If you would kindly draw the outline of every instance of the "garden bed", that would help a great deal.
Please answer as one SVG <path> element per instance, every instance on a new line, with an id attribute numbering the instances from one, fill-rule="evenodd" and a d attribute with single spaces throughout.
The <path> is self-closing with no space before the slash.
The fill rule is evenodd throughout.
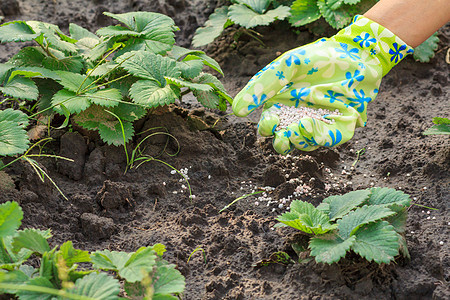
<path id="1" fill-rule="evenodd" d="M 448 136 L 422 136 L 423 131 L 432 125 L 432 118 L 448 112 L 449 82 L 449 66 L 445 61 L 450 28 L 447 24 L 441 31 L 441 49 L 429 64 L 418 63 L 408 58 L 390 72 L 383 81 L 379 96 L 369 106 L 367 127 L 358 129 L 352 140 L 334 149 L 324 149 L 309 153 L 295 152 L 284 158 L 273 151 L 270 140 L 256 135 L 256 116 L 242 119 L 203 109 L 189 102 L 170 107 L 135 123 L 136 133 L 159 126 L 165 127 L 179 142 L 180 150 L 177 156 L 167 155 L 177 152 L 176 143 L 163 135 L 145 140 L 147 154 L 156 155 L 166 148 L 166 153 L 157 158 L 187 174 L 194 198 L 189 196 L 186 179 L 161 162 L 151 161 L 126 172 L 126 158 L 123 147 L 106 146 L 95 134 L 83 131 L 54 130 L 51 135 L 55 139 L 46 145 L 46 150 L 76 160 L 72 163 L 46 159 L 39 160 L 68 199 L 64 199 L 48 181 L 43 184 L 29 166 L 20 161 L 7 169 L 15 184 L 15 189 L 0 193 L 0 203 L 13 200 L 19 202 L 24 211 L 23 227 L 50 228 L 54 234 L 49 243 L 56 245 L 72 239 L 76 248 L 92 251 L 101 249 L 135 251 L 140 247 L 161 243 L 167 247 L 166 259 L 177 266 L 186 279 L 186 289 L 182 299 L 446 299 L 450 296 L 448 283 L 450 276 L 449 235 L 450 223 L 448 218 L 450 150 Z M 293 198 L 317 204 L 327 196 L 373 186 L 396 188 L 410 194 L 414 203 L 437 209 L 433 210 L 414 205 L 409 210 L 406 235 L 411 261 L 398 258 L 395 264 L 379 266 L 349 255 L 338 264 L 324 265 L 312 262 L 255 266 L 276 251 L 286 251 L 294 261 L 299 260 L 290 244 L 302 238 L 293 228 L 274 228 L 276 216 L 284 212 Z M 94 30 L 108 22 L 101 15 L 102 10 L 117 13 L 136 10 L 159 11 L 174 17 L 181 30 L 177 39 L 187 47 L 196 27 L 202 25 L 218 1 L 122 1 L 118 4 L 111 0 L 97 1 L 34 1 L 21 1 L 19 14 L 6 16 L 5 20 L 40 20 L 57 24 L 65 31 L 70 21 Z M 284 51 L 315 40 L 308 30 L 295 34 L 282 24 L 261 30 L 266 47 L 261 47 L 258 42 L 244 39 L 235 44 L 231 39 L 224 38 L 205 49 L 207 53 L 220 62 L 226 76 L 221 80 L 233 96 L 257 71 Z M 18 50 L 15 46 L 0 45 L 0 61 L 4 61 Z M 222 212 L 218 212 L 235 199 L 268 186 L 267 192 L 242 199 Z M 130 147 L 136 146 L 141 137 L 137 135 Z"/>

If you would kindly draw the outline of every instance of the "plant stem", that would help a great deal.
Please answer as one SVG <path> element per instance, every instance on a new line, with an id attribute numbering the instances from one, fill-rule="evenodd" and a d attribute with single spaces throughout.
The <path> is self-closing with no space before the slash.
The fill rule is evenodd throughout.
<path id="1" fill-rule="evenodd" d="M 240 200 L 253 195 L 259 194 L 265 192 L 263 191 L 258 191 L 250 194 L 246 194 L 242 196 L 237 198 L 220 210 L 219 213 L 220 213 L 227 209 L 235 203 L 239 201 Z"/>
<path id="2" fill-rule="evenodd" d="M 82 86 L 83 86 L 87 79 L 94 71 L 94 70 L 98 68 L 100 64 L 104 62 L 111 53 L 112 53 L 120 47 L 120 45 L 118 45 L 110 51 L 106 56 L 101 59 L 87 75 L 84 79 L 79 87 L 76 92 L 77 95 L 79 93 Z M 97 81 L 94 81 L 91 85 L 95 83 Z M 106 76 L 109 72 L 108 73 L 104 75 Z M 99 80 L 102 79 L 101 77 Z M 90 86 L 89 84 L 88 88 Z"/>
<path id="3" fill-rule="evenodd" d="M 207 264 L 206 253 L 204 249 L 200 247 L 198 247 L 192 251 L 188 258 L 187 262 L 188 264 L 193 254 L 198 251 L 202 251 L 203 256 L 204 260 L 204 263 Z"/>
<path id="4" fill-rule="evenodd" d="M 367 149 L 363 148 L 361 149 L 356 152 L 357 156 L 355 161 L 353 162 L 352 167 L 355 167 L 358 162 L 360 158 L 366 151 L 366 150 Z"/>

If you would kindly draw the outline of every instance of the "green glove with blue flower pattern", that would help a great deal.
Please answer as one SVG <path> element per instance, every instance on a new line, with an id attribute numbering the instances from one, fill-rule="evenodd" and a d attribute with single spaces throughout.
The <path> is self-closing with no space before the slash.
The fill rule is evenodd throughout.
<path id="1" fill-rule="evenodd" d="M 295 148 L 306 151 L 312 151 L 321 146 L 330 147 L 341 144 L 352 138 L 356 127 L 365 126 L 367 119 L 367 104 L 376 97 L 383 76 L 407 55 L 413 52 L 413 49 L 387 29 L 363 16 L 357 15 L 349 26 L 343 29 L 331 38 L 323 38 L 313 43 L 288 51 L 276 59 L 255 75 L 233 101 L 233 113 L 238 116 L 245 116 L 260 106 L 264 105 L 258 128 L 259 133 L 264 136 L 274 136 L 273 144 L 277 153 L 286 154 Z M 304 117 L 285 128 L 277 129 L 280 121 L 279 111 L 280 104 L 298 107 L 302 106 L 314 109 L 325 109 L 331 111 L 339 111 L 338 115 L 329 114 L 323 117 L 329 122 L 310 117 Z"/>

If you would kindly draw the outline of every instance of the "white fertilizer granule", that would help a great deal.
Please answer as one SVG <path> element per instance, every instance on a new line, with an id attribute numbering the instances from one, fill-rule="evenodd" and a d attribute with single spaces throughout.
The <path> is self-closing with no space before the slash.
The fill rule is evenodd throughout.
<path id="1" fill-rule="evenodd" d="M 334 112 L 326 109 L 316 109 L 304 107 L 300 107 L 288 106 L 280 104 L 280 110 L 278 111 L 278 115 L 280 123 L 277 127 L 277 131 L 283 129 L 293 123 L 298 123 L 302 117 L 310 117 L 324 122 L 328 124 L 333 124 L 334 120 L 324 118 L 324 116 L 329 115 L 342 115 L 337 108 Z"/>

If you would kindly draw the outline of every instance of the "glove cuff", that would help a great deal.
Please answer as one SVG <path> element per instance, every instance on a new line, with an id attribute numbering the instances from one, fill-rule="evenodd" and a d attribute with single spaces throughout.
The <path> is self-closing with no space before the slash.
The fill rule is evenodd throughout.
<path id="1" fill-rule="evenodd" d="M 377 23 L 361 15 L 356 15 L 351 24 L 336 34 L 335 41 L 351 44 L 366 52 L 376 60 L 378 60 L 382 68 L 382 75 L 385 75 L 406 56 L 413 53 L 414 49 L 408 45 L 401 39 L 389 30 Z"/>

